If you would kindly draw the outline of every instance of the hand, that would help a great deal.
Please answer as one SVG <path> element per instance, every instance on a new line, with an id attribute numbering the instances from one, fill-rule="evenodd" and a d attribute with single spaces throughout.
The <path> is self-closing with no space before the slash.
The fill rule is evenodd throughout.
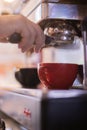
<path id="1" fill-rule="evenodd" d="M 34 23 L 25 17 L 21 15 L 1 15 L 0 18 L 0 42 L 5 42 L 5 37 L 6 38 L 10 36 L 16 32 L 21 34 L 20 35 L 22 36 L 22 39 L 18 45 L 18 46 L 22 51 L 23 52 L 27 51 L 35 45 L 35 51 L 37 52 L 45 42 L 45 38 L 44 34 L 39 25 Z M 4 40 L 2 40 L 3 38 Z"/>

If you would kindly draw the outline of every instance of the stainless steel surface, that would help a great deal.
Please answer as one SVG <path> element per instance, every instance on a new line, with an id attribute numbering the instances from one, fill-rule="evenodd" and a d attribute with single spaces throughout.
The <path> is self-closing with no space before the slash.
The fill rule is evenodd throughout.
<path id="1" fill-rule="evenodd" d="M 30 0 L 29 2 L 23 9 L 20 13 L 21 13 L 27 17 L 35 22 L 37 22 L 47 18 L 57 18 L 72 19 L 83 19 L 85 15 L 86 17 L 87 13 L 87 4 L 86 0 L 82 0 L 84 1 L 80 0 L 80 1 L 78 0 L 74 1 L 76 0 L 65 0 L 67 1 L 63 0 L 37 0 L 39 1 L 34 0 Z"/>
<path id="2" fill-rule="evenodd" d="M 87 57 L 86 59 L 87 55 L 86 57 L 87 53 L 87 32 L 85 31 L 83 31 L 83 37 L 84 51 L 84 59 L 83 72 L 83 81 L 84 89 L 87 89 Z"/>
<path id="3" fill-rule="evenodd" d="M 28 95 L 24 94 L 19 94 L 15 92 L 5 91 L 0 91 L 0 111 L 4 112 L 6 114 L 15 120 L 22 125 L 27 129 L 32 130 L 40 130 L 40 100 L 37 96 L 37 98 L 34 96 L 32 95 L 34 94 L 33 91 L 31 92 L 32 96 L 29 97 Z"/>
<path id="4" fill-rule="evenodd" d="M 9 90 L 11 91 L 5 90 L 0 90 L 0 112 L 5 114 L 4 118 L 3 116 L 0 116 L 8 122 L 7 118 L 8 119 L 10 120 L 14 123 L 11 123 L 11 126 L 14 127 L 13 130 L 15 129 L 20 130 L 24 129 L 33 130 L 41 130 L 41 103 L 43 99 L 43 98 L 52 99 L 57 99 L 54 101 L 57 101 L 61 99 L 67 100 L 68 99 L 75 99 L 73 98 L 78 97 L 78 99 L 80 99 L 79 96 L 82 97 L 86 96 L 87 98 L 87 91 L 82 89 L 81 90 L 79 89 L 61 90 L 48 90 L 30 89 L 16 89 L 12 90 Z"/>
<path id="5" fill-rule="evenodd" d="M 73 20 L 67 19 L 69 20 L 61 19 L 43 19 L 45 20 L 41 21 L 38 23 L 43 30 L 45 35 L 49 37 L 48 41 L 46 40 L 45 42 L 48 46 L 48 44 L 53 45 L 66 45 L 74 43 L 74 39 L 76 35 L 77 36 L 81 37 L 81 21 L 79 20 Z M 48 42 L 49 41 L 51 42 Z"/>
<path id="6" fill-rule="evenodd" d="M 67 4 L 61 3 L 63 4 L 59 3 L 42 3 L 42 19 L 47 18 L 58 18 L 73 19 L 83 19 L 84 17 L 85 15 L 86 17 L 87 11 L 87 4 L 83 5 L 77 4 Z M 44 11 L 47 10 L 47 12 Z"/>
<path id="7" fill-rule="evenodd" d="M 71 0 L 73 1 L 69 0 L 42 0 L 43 2 L 47 2 L 60 3 L 67 3 L 74 4 L 72 3 L 77 4 L 87 4 L 87 1 L 85 0 Z"/>
<path id="8" fill-rule="evenodd" d="M 82 34 L 83 38 L 84 52 L 84 59 L 83 72 L 83 78 L 84 76 L 83 81 L 84 89 L 87 89 L 87 17 L 85 17 L 82 22 Z"/>

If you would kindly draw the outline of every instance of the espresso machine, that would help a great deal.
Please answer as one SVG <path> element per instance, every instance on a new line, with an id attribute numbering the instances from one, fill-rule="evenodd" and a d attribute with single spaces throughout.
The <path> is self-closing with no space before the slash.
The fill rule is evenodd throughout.
<path id="1" fill-rule="evenodd" d="M 83 130 L 85 126 L 86 130 L 87 128 L 87 91 L 86 76 L 87 78 L 86 69 L 86 43 L 87 39 L 86 36 L 87 26 L 87 21 L 86 17 L 87 13 L 87 4 L 86 0 L 71 0 L 73 1 L 67 0 L 38 0 L 38 3 L 34 0 L 29 0 L 30 4 L 28 5 L 27 5 L 26 9 L 24 8 L 21 13 L 23 13 L 27 18 L 32 19 L 33 15 L 36 16 L 39 9 L 40 13 L 38 18 L 34 19 L 41 27 L 47 36 L 46 46 L 49 52 L 49 46 L 55 47 L 62 43 L 67 44 L 68 42 L 72 42 L 73 38 L 75 35 L 83 39 L 84 53 L 84 64 L 83 64 L 81 69 L 82 73 L 82 81 L 81 88 L 72 86 L 72 88 L 68 90 L 61 90 L 29 89 L 25 89 L 21 88 L 17 89 L 1 89 L 0 92 L 0 111 L 3 113 L 14 122 L 15 122 L 21 126 L 19 129 L 22 130 L 22 129 L 31 130 Z M 53 38 L 49 39 L 48 31 L 45 31 L 50 27 L 56 28 L 54 30 L 55 33 L 59 27 L 61 31 L 62 26 L 69 31 L 69 35 L 60 35 L 59 39 L 57 39 L 57 42 L 51 42 L 54 44 L 50 44 L 51 40 L 55 40 Z M 29 8 L 30 5 L 31 7 L 31 2 L 35 2 L 34 6 Z M 44 56 L 44 51 L 42 55 Z M 3 118 L 3 116 L 0 117 Z M 5 118 L 4 121 L 5 123 Z"/>

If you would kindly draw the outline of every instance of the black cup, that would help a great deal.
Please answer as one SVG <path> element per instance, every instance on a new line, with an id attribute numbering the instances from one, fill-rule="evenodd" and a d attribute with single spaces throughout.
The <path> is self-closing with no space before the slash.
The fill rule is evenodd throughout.
<path id="1" fill-rule="evenodd" d="M 15 72 L 15 77 L 20 84 L 21 82 L 22 87 L 25 88 L 37 88 L 37 86 L 40 82 L 37 71 L 37 68 L 20 68 L 19 70 Z"/>

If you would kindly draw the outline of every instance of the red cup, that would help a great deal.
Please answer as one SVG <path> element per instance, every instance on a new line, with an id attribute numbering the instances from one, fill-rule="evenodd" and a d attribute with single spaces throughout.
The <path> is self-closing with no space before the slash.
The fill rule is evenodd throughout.
<path id="1" fill-rule="evenodd" d="M 77 76 L 78 70 L 78 66 L 77 64 L 61 63 L 39 63 L 38 66 L 38 75 L 40 80 L 43 85 L 44 88 L 44 86 L 47 87 L 49 89 L 67 89 L 71 88 L 71 85 L 72 87 L 74 81 Z"/>

